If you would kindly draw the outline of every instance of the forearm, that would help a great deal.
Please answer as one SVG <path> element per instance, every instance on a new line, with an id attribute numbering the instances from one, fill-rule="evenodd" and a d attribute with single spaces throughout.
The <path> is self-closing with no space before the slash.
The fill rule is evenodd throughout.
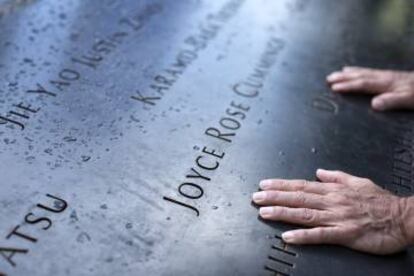
<path id="1" fill-rule="evenodd" d="M 407 245 L 411 245 L 410 246 L 414 245 L 414 196 L 410 196 L 412 197 L 406 197 L 400 198 L 400 205 L 401 219 L 403 235 L 404 235 L 407 241 Z"/>

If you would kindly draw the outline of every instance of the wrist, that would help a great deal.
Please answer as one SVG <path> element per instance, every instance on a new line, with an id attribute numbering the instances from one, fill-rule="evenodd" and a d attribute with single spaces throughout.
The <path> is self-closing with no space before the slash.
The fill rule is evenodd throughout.
<path id="1" fill-rule="evenodd" d="M 401 229 L 403 233 L 403 235 L 407 243 L 407 245 L 414 245 L 414 198 L 413 196 L 411 197 L 403 197 L 399 198 L 399 209 L 401 225 Z"/>

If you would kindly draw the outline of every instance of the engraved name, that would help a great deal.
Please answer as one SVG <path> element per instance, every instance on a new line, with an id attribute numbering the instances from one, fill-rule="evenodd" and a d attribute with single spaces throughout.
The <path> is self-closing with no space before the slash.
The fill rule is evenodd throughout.
<path id="1" fill-rule="evenodd" d="M 263 87 L 270 70 L 275 63 L 279 54 L 284 47 L 285 43 L 280 39 L 272 37 L 268 40 L 265 50 L 256 65 L 248 76 L 243 80 L 234 84 L 232 90 L 236 97 L 227 107 L 218 121 L 217 126 L 210 126 L 205 129 L 204 134 L 213 140 L 222 144 L 220 148 L 224 149 L 235 140 L 237 133 L 241 128 L 246 118 L 251 107 L 247 102 L 258 97 Z M 200 199 L 204 194 L 204 188 L 205 184 L 212 181 L 211 175 L 212 171 L 218 170 L 225 156 L 225 152 L 211 146 L 203 146 L 199 155 L 194 159 L 194 164 L 190 169 L 190 173 L 186 174 L 185 179 L 177 188 L 178 195 L 174 197 L 172 196 L 164 196 L 163 199 L 177 206 L 183 207 L 189 210 L 196 216 L 200 216 L 200 210 L 195 206 L 194 201 Z"/>
<path id="2" fill-rule="evenodd" d="M 393 158 L 392 167 L 392 181 L 391 183 L 395 189 L 395 193 L 403 193 L 412 192 L 413 162 L 413 131 L 410 125 L 410 121 L 408 120 L 399 119 L 398 124 L 395 128 L 396 132 L 394 139 L 394 146 L 392 160 Z"/>
<path id="3" fill-rule="evenodd" d="M 12 267 L 16 267 L 18 263 L 16 259 L 18 255 L 24 255 L 29 253 L 28 246 L 37 243 L 40 237 L 30 234 L 34 227 L 42 229 L 43 231 L 47 231 L 53 226 L 53 216 L 63 212 L 68 208 L 68 203 L 63 199 L 50 194 L 46 194 L 46 197 L 42 202 L 37 204 L 36 207 L 25 215 L 22 223 L 13 227 L 12 230 L 5 235 L 5 240 L 0 243 L 0 255 L 7 264 Z M 6 275 L 5 273 L 0 270 L 0 275 Z"/>
<path id="4" fill-rule="evenodd" d="M 135 94 L 130 97 L 132 99 L 142 104 L 145 109 L 155 105 L 160 101 L 167 91 L 169 91 L 180 78 L 183 74 L 198 57 L 199 53 L 208 46 L 209 42 L 215 38 L 226 23 L 237 13 L 244 1 L 245 0 L 232 0 L 223 5 L 222 7 L 218 12 L 208 14 L 205 19 L 200 25 L 195 33 L 190 35 L 183 40 L 183 45 L 176 55 L 174 61 L 168 66 L 154 76 L 149 85 L 144 91 L 137 89 Z"/>
<path id="5" fill-rule="evenodd" d="M 154 15 L 162 12 L 162 6 L 158 4 L 150 4 L 142 10 L 133 13 L 127 17 L 121 18 L 118 22 L 119 30 L 113 32 L 99 39 L 96 39 L 87 51 L 83 53 L 72 55 L 71 62 L 73 67 L 69 68 L 65 68 L 55 74 L 54 78 L 45 83 L 36 83 L 31 88 L 26 90 L 26 95 L 39 96 L 47 98 L 55 98 L 61 93 L 68 90 L 74 82 L 78 82 L 81 78 L 82 69 L 90 69 L 94 70 L 98 68 L 109 55 L 116 50 L 119 46 L 125 42 L 126 38 L 131 36 L 134 32 L 138 32 Z M 22 100 L 21 102 L 13 104 L 5 115 L 0 114 L 0 124 L 10 128 L 24 130 L 30 119 L 42 109 L 39 107 L 34 107 L 30 105 L 28 100 Z"/>

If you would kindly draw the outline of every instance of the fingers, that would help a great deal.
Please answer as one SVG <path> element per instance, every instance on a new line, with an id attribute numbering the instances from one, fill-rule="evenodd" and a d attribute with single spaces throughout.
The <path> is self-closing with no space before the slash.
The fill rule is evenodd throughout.
<path id="1" fill-rule="evenodd" d="M 362 77 L 358 78 L 354 78 L 347 81 L 332 84 L 331 89 L 336 92 L 355 92 L 376 93 L 382 93 L 386 92 L 389 87 L 388 85 L 384 85 L 380 80 L 372 79 L 368 77 Z"/>
<path id="2" fill-rule="evenodd" d="M 359 67 L 351 67 L 347 66 L 349 67 L 345 67 L 340 71 L 338 71 L 334 72 L 327 76 L 327 82 L 332 84 L 333 83 L 339 83 L 337 82 L 347 81 L 355 79 L 369 78 L 374 79 L 377 75 L 378 77 L 379 73 L 384 72 L 383 70 L 378 70 Z"/>
<path id="3" fill-rule="evenodd" d="M 269 190 L 270 191 L 266 191 L 258 192 L 253 194 L 253 201 L 258 204 L 263 205 L 274 205 L 292 207 L 301 207 L 321 209 L 325 207 L 325 201 L 323 197 L 319 195 L 309 193 L 301 192 L 289 192 Z"/>
<path id="4" fill-rule="evenodd" d="M 344 66 L 342 70 L 344 72 L 356 72 L 354 71 L 364 72 L 368 73 L 377 71 L 381 71 L 383 70 L 372 69 L 363 67 L 355 66 Z"/>
<path id="5" fill-rule="evenodd" d="M 275 191 L 296 192 L 300 191 L 301 192 L 316 194 L 321 195 L 325 195 L 331 192 L 334 187 L 333 184 L 334 183 L 344 184 L 349 183 L 358 178 L 354 176 L 341 171 L 333 171 L 318 169 L 316 173 L 317 178 L 323 182 L 315 182 L 303 180 L 272 179 L 262 180 L 260 183 L 260 188 L 264 191 L 269 191 L 273 190 Z"/>
<path id="6" fill-rule="evenodd" d="M 279 221 L 296 224 L 308 226 L 320 226 L 324 225 L 329 220 L 330 214 L 326 211 L 317 210 L 313 209 L 305 208 L 295 208 L 276 206 L 270 207 L 264 207 L 260 208 L 259 213 L 262 218 L 268 220 Z"/>
<path id="7" fill-rule="evenodd" d="M 388 110 L 406 108 L 412 109 L 414 108 L 413 97 L 410 93 L 387 93 L 374 97 L 371 104 L 373 109 L 380 111 L 384 111 Z"/>
<path id="8" fill-rule="evenodd" d="M 356 78 L 361 77 L 361 73 L 349 72 L 339 71 L 341 72 L 334 72 L 331 74 L 327 76 L 327 79 L 328 83 L 337 83 L 347 81 L 349 81 L 353 79 L 358 79 Z"/>
<path id="9" fill-rule="evenodd" d="M 289 231 L 282 234 L 282 238 L 286 243 L 295 244 L 340 244 L 343 235 L 337 228 L 333 227 L 317 227 L 310 229 L 301 229 Z"/>
<path id="10" fill-rule="evenodd" d="M 327 194 L 327 188 L 324 183 L 305 181 L 307 180 L 297 180 L 275 179 L 269 179 L 260 181 L 260 188 L 263 190 L 268 190 L 291 191 L 302 191 L 310 193 L 321 194 Z"/>
<path id="11" fill-rule="evenodd" d="M 360 92 L 376 94 L 383 94 L 383 96 L 378 96 L 373 99 L 371 104 L 374 109 L 380 111 L 405 108 L 408 109 L 414 109 L 414 102 L 412 93 L 407 91 L 412 91 L 412 85 L 408 84 L 407 83 L 406 79 L 413 76 L 403 72 L 384 70 L 376 70 L 367 68 L 355 67 L 344 67 L 341 71 L 333 73 L 327 76 L 327 81 L 331 86 L 331 90 L 338 92 Z"/>
<path id="12" fill-rule="evenodd" d="M 341 171 L 332 171 L 320 169 L 318 169 L 316 173 L 317 178 L 323 182 L 338 183 L 348 183 L 354 176 L 351 175 L 343 172 Z"/>
<path id="13" fill-rule="evenodd" d="M 335 72 L 327 76 L 327 81 L 331 86 L 332 90 L 338 92 L 355 92 L 378 93 L 383 93 L 389 90 L 392 83 L 392 79 L 393 73 L 388 71 L 382 70 L 376 70 L 364 68 L 356 67 L 344 67 L 342 71 Z"/>

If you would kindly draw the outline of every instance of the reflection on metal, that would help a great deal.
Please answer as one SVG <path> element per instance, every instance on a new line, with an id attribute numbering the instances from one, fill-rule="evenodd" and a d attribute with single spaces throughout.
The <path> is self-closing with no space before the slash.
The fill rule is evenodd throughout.
<path id="1" fill-rule="evenodd" d="M 412 46 L 401 42 L 406 35 L 396 31 L 398 39 L 382 36 L 377 14 L 383 5 L 377 0 L 360 1 L 292 0 L 143 1 L 129 0 L 45 0 L 41 1 L 0 1 L 4 13 L 14 12 L 0 21 L 0 275 L 283 275 L 414 275 L 412 250 L 393 256 L 381 257 L 361 254 L 336 246 L 288 246 L 281 240 L 280 233 L 295 226 L 257 220 L 257 210 L 249 204 L 260 179 L 272 177 L 314 178 L 315 169 L 319 167 L 345 170 L 351 173 L 374 179 L 388 189 L 403 195 L 413 193 L 413 115 L 409 113 L 376 113 L 370 110 L 368 98 L 331 94 L 325 83 L 325 75 L 345 64 L 412 67 Z M 412 7 L 400 15 L 413 18 Z M 390 28 L 397 30 L 401 26 L 391 24 Z"/>

